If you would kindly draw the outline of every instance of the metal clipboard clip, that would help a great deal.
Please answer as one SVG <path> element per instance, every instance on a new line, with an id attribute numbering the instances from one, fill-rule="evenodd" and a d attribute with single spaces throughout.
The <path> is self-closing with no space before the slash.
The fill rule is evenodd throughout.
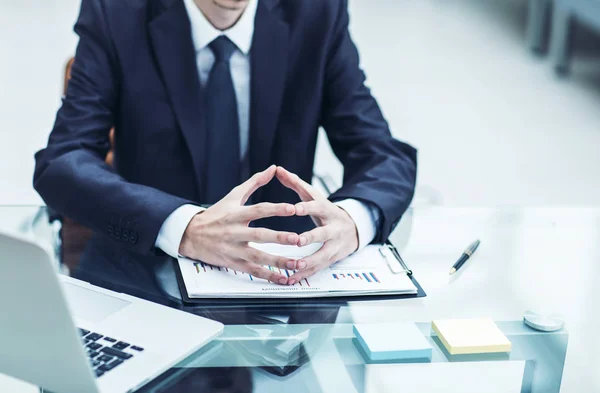
<path id="1" fill-rule="evenodd" d="M 396 274 L 404 273 L 410 276 L 413 274 L 412 270 L 409 268 L 401 257 L 395 246 L 390 243 L 386 243 L 379 248 L 379 252 L 383 258 L 387 261 L 388 265 L 393 273 Z"/>

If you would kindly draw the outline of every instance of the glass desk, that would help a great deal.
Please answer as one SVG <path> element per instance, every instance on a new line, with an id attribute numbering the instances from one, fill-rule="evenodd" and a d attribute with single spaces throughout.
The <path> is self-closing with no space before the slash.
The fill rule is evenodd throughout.
<path id="1" fill-rule="evenodd" d="M 600 341 L 598 337 L 600 293 L 596 288 L 600 275 L 600 208 L 461 208 L 421 207 L 408 212 L 390 237 L 428 295 L 424 298 L 396 300 L 354 301 L 343 303 L 324 302 L 308 307 L 301 301 L 291 306 L 275 306 L 267 302 L 247 307 L 189 307 L 165 301 L 170 306 L 222 321 L 227 325 L 221 336 L 144 387 L 141 392 L 355 392 L 559 392 L 600 391 Z M 394 321 L 414 321 L 435 349 L 431 361 L 400 363 L 370 363 L 356 344 L 352 328 L 354 323 L 380 323 Z M 450 356 L 430 329 L 432 319 L 491 317 L 513 343 L 511 354 L 481 356 Z M 34 206 L 0 206 L 0 230 L 26 233 L 56 250 L 56 264 L 63 274 L 75 273 L 63 266 L 58 223 L 49 224 L 46 209 Z M 521 322 L 525 310 L 561 315 L 567 323 L 563 330 L 551 333 L 536 332 Z M 481 239 L 481 246 L 473 258 L 454 276 L 448 277 L 450 267 L 468 244 L 477 238 Z M 156 294 L 132 285 L 125 286 L 123 292 L 160 301 Z M 87 278 L 97 285 L 105 280 L 88 271 Z"/>

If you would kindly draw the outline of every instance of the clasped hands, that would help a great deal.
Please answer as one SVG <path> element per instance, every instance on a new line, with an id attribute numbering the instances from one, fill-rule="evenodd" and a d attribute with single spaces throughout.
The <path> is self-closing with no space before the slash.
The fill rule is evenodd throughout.
<path id="1" fill-rule="evenodd" d="M 358 249 L 358 233 L 354 222 L 347 212 L 330 201 L 311 185 L 305 182 L 296 175 L 282 168 L 273 165 L 264 171 L 255 174 L 248 180 L 235 188 L 221 200 L 193 218 L 186 229 L 180 245 L 179 253 L 184 256 L 205 262 L 212 265 L 226 267 L 283 285 L 292 285 L 309 276 L 348 256 Z M 272 181 L 275 177 L 286 187 L 290 188 L 299 195 L 301 202 L 294 205 L 285 203 L 260 203 L 255 205 L 245 206 L 246 202 L 256 190 Z M 305 233 L 282 232 L 263 228 L 249 227 L 250 222 L 272 216 L 288 217 L 293 215 L 302 216 L 311 216 L 317 227 Z M 323 243 L 322 247 L 312 255 L 296 260 L 269 254 L 250 247 L 249 242 L 302 246 L 313 243 Z M 297 271 L 290 277 L 268 269 L 264 266 L 270 266 Z"/>

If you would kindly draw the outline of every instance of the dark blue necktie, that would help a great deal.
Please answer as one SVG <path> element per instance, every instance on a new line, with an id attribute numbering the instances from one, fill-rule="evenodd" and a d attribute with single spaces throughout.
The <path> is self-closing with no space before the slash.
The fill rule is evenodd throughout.
<path id="1" fill-rule="evenodd" d="M 236 97 L 230 69 L 229 61 L 236 47 L 226 36 L 220 36 L 208 45 L 215 56 L 215 62 L 210 72 L 204 95 L 207 131 L 207 147 L 206 151 L 207 165 L 205 192 L 206 203 L 215 203 L 221 199 L 241 182 L 240 143 L 238 111 Z"/>

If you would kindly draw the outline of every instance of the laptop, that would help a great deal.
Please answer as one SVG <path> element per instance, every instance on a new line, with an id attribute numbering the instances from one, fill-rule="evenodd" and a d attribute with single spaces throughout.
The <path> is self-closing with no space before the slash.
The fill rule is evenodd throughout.
<path id="1" fill-rule="evenodd" d="M 223 324 L 120 293 L 107 290 L 73 278 L 58 275 L 53 267 L 49 252 L 29 239 L 0 233 L 0 372 L 34 384 L 52 392 L 71 393 L 117 393 L 134 391 L 199 349 L 222 332 Z"/>

